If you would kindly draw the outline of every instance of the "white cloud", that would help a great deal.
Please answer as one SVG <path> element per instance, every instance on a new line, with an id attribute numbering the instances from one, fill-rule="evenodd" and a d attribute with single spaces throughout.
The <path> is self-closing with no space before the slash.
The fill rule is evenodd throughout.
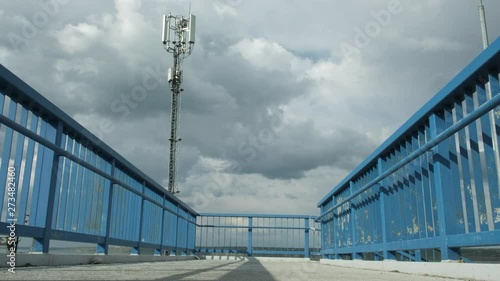
<path id="1" fill-rule="evenodd" d="M 407 48 L 414 50 L 428 52 L 451 51 L 459 51 L 465 47 L 459 42 L 451 40 L 447 38 L 425 37 L 421 38 L 409 37 L 403 37 L 399 39 L 402 47 Z"/>
<path id="2" fill-rule="evenodd" d="M 308 69 L 303 70 L 306 77 L 313 82 L 308 90 L 302 95 L 295 98 L 287 105 L 286 109 L 287 115 L 294 116 L 290 118 L 301 123 L 311 121 L 317 130 L 326 136 L 333 134 L 336 128 L 343 128 L 350 127 L 365 132 L 371 128 L 373 120 L 366 119 L 366 113 L 354 111 L 351 105 L 358 103 L 365 103 L 372 99 L 382 98 L 387 95 L 383 89 L 373 88 L 374 81 L 369 81 L 368 77 L 377 77 L 380 70 L 365 63 L 360 58 L 355 58 L 336 63 L 330 60 L 325 60 L 315 63 Z"/>
<path id="3" fill-rule="evenodd" d="M 141 12 L 142 2 L 137 0 L 114 0 L 115 13 L 107 13 L 100 16 L 95 15 L 88 17 L 89 21 L 100 26 L 105 33 L 104 45 L 112 47 L 121 57 L 128 66 L 132 68 L 145 63 L 149 54 L 144 52 L 138 52 L 137 50 L 151 49 L 154 45 L 158 45 L 159 40 L 155 41 L 151 40 L 152 36 L 158 35 L 154 37 L 158 39 L 159 33 L 154 35 L 155 29 L 145 18 Z"/>
<path id="4" fill-rule="evenodd" d="M 11 51 L 7 48 L 0 45 L 0 62 L 4 62 L 8 60 L 7 59 L 11 56 Z"/>
<path id="5" fill-rule="evenodd" d="M 282 46 L 275 42 L 269 41 L 263 38 L 255 38 L 253 39 L 245 38 L 229 48 L 230 51 L 238 53 L 250 63 L 256 67 L 271 71 L 289 71 L 295 74 L 303 74 L 303 71 L 308 68 L 312 63 L 308 60 L 299 58 L 287 50 Z"/>
<path id="6" fill-rule="evenodd" d="M 217 15 L 222 19 L 226 18 L 227 17 L 236 17 L 238 14 L 235 8 L 229 5 L 225 4 L 224 3 L 215 1 L 213 4 L 214 9 Z"/>
<path id="7" fill-rule="evenodd" d="M 64 51 L 73 54 L 86 51 L 94 44 L 99 40 L 102 39 L 102 32 L 97 26 L 86 23 L 81 23 L 77 25 L 68 24 L 61 30 L 55 33 L 56 38 Z"/>
<path id="8" fill-rule="evenodd" d="M 422 0 L 416 1 L 408 0 L 404 0 L 403 5 L 405 7 L 409 7 L 410 10 L 414 13 L 418 15 L 425 15 L 428 17 L 432 17 L 439 14 L 440 13 L 442 8 L 447 4 L 447 0 Z"/>
<path id="9" fill-rule="evenodd" d="M 254 213 L 271 213 L 294 214 L 303 213 L 318 214 L 315 204 L 328 190 L 328 183 L 341 180 L 348 172 L 332 167 L 321 167 L 308 172 L 305 178 L 293 180 L 269 180 L 257 174 L 242 175 L 234 174 L 225 174 L 209 172 L 204 174 L 188 177 L 183 184 L 184 189 L 188 188 L 194 192 L 195 196 L 190 193 L 183 196 L 181 191 L 180 198 L 191 204 L 200 212 Z"/>
<path id="10" fill-rule="evenodd" d="M 140 64 L 144 64 L 146 59 L 144 53 L 136 51 L 142 49 L 150 48 L 152 43 L 148 36 L 154 31 L 153 26 L 145 20 L 144 15 L 140 13 L 141 5 L 141 1 L 133 0 L 114 0 L 114 6 L 115 10 L 114 13 L 91 14 L 85 17 L 85 21 L 76 25 L 70 24 L 66 25 L 62 30 L 56 32 L 55 35 L 62 49 L 71 54 L 80 53 L 88 50 L 94 45 L 99 44 L 101 49 L 104 47 L 111 47 L 130 67 L 134 67 Z"/>
<path id="11" fill-rule="evenodd" d="M 136 0 L 128 1 L 130 0 L 115 0 L 115 7 L 117 11 L 113 28 L 112 35 L 116 37 L 120 37 L 130 42 L 131 41 L 141 37 L 141 35 L 144 31 L 143 28 L 145 27 L 144 16 L 138 11 L 141 7 L 141 2 Z"/>
<path id="12" fill-rule="evenodd" d="M 87 74 L 97 75 L 99 72 L 99 65 L 103 63 L 98 62 L 92 58 L 88 57 L 84 59 L 75 59 L 70 61 L 68 60 L 60 59 L 56 61 L 55 66 L 56 70 L 61 73 L 65 72 L 74 71 L 80 75 Z"/>

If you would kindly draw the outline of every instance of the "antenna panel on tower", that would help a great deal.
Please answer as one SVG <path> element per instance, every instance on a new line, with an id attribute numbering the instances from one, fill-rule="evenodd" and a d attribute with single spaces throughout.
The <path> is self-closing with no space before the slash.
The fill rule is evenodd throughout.
<path id="1" fill-rule="evenodd" d="M 188 43 L 192 44 L 195 43 L 195 38 L 196 20 L 196 16 L 194 15 L 190 15 L 188 30 Z"/>
<path id="2" fill-rule="evenodd" d="M 162 39 L 162 43 L 165 45 L 167 45 L 169 41 L 170 30 L 169 23 L 169 18 L 165 15 L 163 15 L 163 26 Z"/>

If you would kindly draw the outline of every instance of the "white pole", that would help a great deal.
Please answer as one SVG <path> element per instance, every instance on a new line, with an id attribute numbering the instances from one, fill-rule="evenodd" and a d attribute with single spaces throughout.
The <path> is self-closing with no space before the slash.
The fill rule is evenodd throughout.
<path id="1" fill-rule="evenodd" d="M 485 50 L 489 45 L 489 42 L 487 29 L 485 11 L 484 6 L 482 0 L 480 0 L 479 13 L 480 13 L 481 27 L 482 30 L 483 46 Z"/>

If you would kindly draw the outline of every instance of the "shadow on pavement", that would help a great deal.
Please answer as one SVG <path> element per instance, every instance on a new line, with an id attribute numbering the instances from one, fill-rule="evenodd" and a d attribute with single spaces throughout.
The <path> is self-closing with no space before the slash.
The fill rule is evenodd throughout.
<path id="1" fill-rule="evenodd" d="M 257 259 L 248 256 L 248 261 L 243 261 L 241 265 L 237 268 L 229 272 L 222 276 L 220 280 L 224 280 L 252 281 L 256 280 L 263 281 L 279 281 L 273 277 L 270 273 Z"/>
<path id="2" fill-rule="evenodd" d="M 210 272 L 213 272 L 213 280 L 233 280 L 244 281 L 248 280 L 270 281 L 277 281 L 263 265 L 259 261 L 252 257 L 248 257 L 248 260 L 239 260 L 232 262 L 224 262 L 223 264 L 191 271 L 189 272 L 184 272 L 174 275 L 156 280 L 156 281 L 185 280 L 202 280 L 197 278 L 196 275 L 212 275 Z M 219 271 L 227 271 L 227 273 L 223 273 Z"/>

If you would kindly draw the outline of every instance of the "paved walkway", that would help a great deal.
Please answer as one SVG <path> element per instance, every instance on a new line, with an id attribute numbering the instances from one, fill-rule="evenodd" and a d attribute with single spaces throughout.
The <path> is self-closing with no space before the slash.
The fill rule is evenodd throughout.
<path id="1" fill-rule="evenodd" d="M 428 281 L 432 280 L 443 281 L 449 281 L 454 279 L 448 279 L 435 277 L 410 275 L 400 273 L 372 271 L 339 267 L 319 264 L 319 262 L 299 261 L 273 261 L 213 260 L 194 260 L 190 261 L 162 262 L 151 263 L 129 264 L 87 265 L 77 266 L 16 268 L 16 274 L 8 273 L 5 268 L 0 269 L 0 280 L 235 280 L 278 281 L 341 280 L 345 281 L 358 280 L 367 281 L 371 280 L 418 281 Z"/>

